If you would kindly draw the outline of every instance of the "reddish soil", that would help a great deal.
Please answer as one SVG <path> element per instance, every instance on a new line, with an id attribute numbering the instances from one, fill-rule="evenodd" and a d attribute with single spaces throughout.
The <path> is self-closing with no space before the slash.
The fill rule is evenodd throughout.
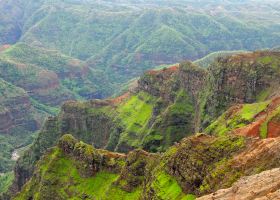
<path id="1" fill-rule="evenodd" d="M 246 136 L 259 137 L 260 135 L 260 127 L 264 122 L 268 120 L 268 118 L 272 112 L 280 106 L 280 97 L 273 98 L 271 102 L 265 110 L 259 113 L 255 116 L 255 121 L 250 124 L 247 125 L 247 126 L 240 128 L 237 129 L 233 131 L 235 134 L 240 135 Z M 270 138 L 276 137 L 280 136 L 280 121 L 273 121 L 273 120 L 269 122 L 268 125 L 267 137 Z"/>
<path id="2" fill-rule="evenodd" d="M 118 153 L 110 152 L 106 152 L 106 156 L 108 156 L 110 158 L 122 158 L 126 157 L 126 154 Z"/>
<path id="3" fill-rule="evenodd" d="M 11 45 L 7 44 L 0 46 L 0 52 L 1 52 L 9 48 L 10 48 Z"/>
<path id="4" fill-rule="evenodd" d="M 122 102 L 130 96 L 130 94 L 131 93 L 127 92 L 126 93 L 118 97 L 111 99 L 108 100 L 113 104 L 118 104 Z"/>
<path id="5" fill-rule="evenodd" d="M 277 137 L 280 136 L 280 122 L 279 122 L 272 121 L 268 123 L 268 137 L 271 138 Z"/>
<path id="6" fill-rule="evenodd" d="M 175 65 L 173 66 L 159 70 L 149 70 L 147 73 L 151 75 L 153 75 L 161 73 L 172 73 L 178 71 L 179 67 L 178 65 Z"/>
<path id="7" fill-rule="evenodd" d="M 244 127 L 237 129 L 234 131 L 237 135 L 248 136 L 255 137 L 259 137 L 260 133 L 259 128 L 260 130 L 260 127 L 264 120 L 261 120 L 254 122 Z"/>

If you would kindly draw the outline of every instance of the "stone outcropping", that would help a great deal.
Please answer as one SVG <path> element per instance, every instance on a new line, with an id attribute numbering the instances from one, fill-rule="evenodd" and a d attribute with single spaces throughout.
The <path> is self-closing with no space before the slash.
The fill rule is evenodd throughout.
<path id="1" fill-rule="evenodd" d="M 139 79 L 137 87 L 132 91 L 119 98 L 104 100 L 95 100 L 87 102 L 68 102 L 62 106 L 62 111 L 58 117 L 50 118 L 32 146 L 18 162 L 17 166 L 15 184 L 18 191 L 33 172 L 33 167 L 43 153 L 50 147 L 54 145 L 63 134 L 70 133 L 76 137 L 99 148 L 106 148 L 114 151 L 127 152 L 137 148 L 142 148 L 151 152 L 164 151 L 184 137 L 202 129 L 233 104 L 269 99 L 275 88 L 279 88 L 279 72 L 278 68 L 279 58 L 279 52 L 257 52 L 245 54 L 235 55 L 219 59 L 207 70 L 203 69 L 189 62 L 185 62 L 179 65 L 160 70 L 150 70 Z M 222 182 L 221 177 L 227 174 L 235 180 L 243 175 L 251 175 L 256 169 L 251 167 L 249 171 L 243 171 L 238 167 L 239 175 L 228 169 L 233 164 L 227 163 L 221 176 L 214 175 L 221 172 L 217 167 L 212 165 L 214 172 L 210 177 L 206 169 L 202 169 L 202 176 L 193 177 L 189 180 L 180 167 L 170 168 L 170 174 L 181 174 L 176 179 L 180 184 L 201 186 L 200 189 L 181 187 L 187 192 L 192 192 L 199 195 L 208 192 L 212 192 L 221 187 L 227 187 L 233 183 L 228 180 Z M 217 159 L 225 157 L 231 161 L 231 151 L 220 152 L 221 156 L 216 154 L 219 148 L 213 147 L 213 151 L 206 162 L 219 164 L 222 160 Z M 279 118 L 273 118 L 271 128 L 278 130 L 274 123 Z M 178 156 L 178 162 L 174 159 L 176 163 L 182 163 Z M 215 142 L 210 139 L 210 145 Z M 205 150 L 205 154 L 210 153 Z M 186 155 L 183 159 L 188 159 Z"/>
<path id="2" fill-rule="evenodd" d="M 275 52 L 265 51 L 263 52 L 259 52 L 239 54 L 217 59 L 210 67 L 210 75 L 207 82 L 209 85 L 206 92 L 209 92 L 209 95 L 206 99 L 205 108 L 205 116 L 203 120 L 203 127 L 207 126 L 211 121 L 219 116 L 232 105 L 246 103 L 252 103 L 258 100 L 263 100 L 267 99 L 279 89 L 280 81 L 279 77 L 280 75 L 279 69 L 280 63 L 279 59 L 280 57 L 280 52 Z"/>
<path id="3" fill-rule="evenodd" d="M 117 196 L 120 200 L 128 194 L 138 200 L 167 199 L 184 199 L 189 194 L 195 194 L 199 200 L 215 199 L 228 200 L 257 200 L 278 199 L 280 190 L 279 173 L 280 159 L 279 155 L 280 145 L 280 138 L 273 138 L 261 140 L 234 136 L 218 137 L 201 134 L 186 138 L 162 154 L 154 154 L 139 150 L 134 150 L 127 154 L 122 154 L 94 148 L 90 145 L 77 140 L 73 136 L 66 134 L 60 138 L 57 146 L 46 151 L 38 163 L 30 181 L 24 186 L 22 192 L 18 193 L 16 199 L 32 199 L 36 194 L 42 199 L 47 199 L 55 193 L 58 199 L 71 198 L 82 195 L 93 198 L 97 198 L 104 195 L 101 199 L 113 199 Z M 85 181 L 90 180 L 94 183 L 96 177 L 103 190 L 97 193 L 96 184 L 93 190 L 86 187 L 91 185 Z M 114 175 L 114 180 L 101 179 L 97 177 L 101 173 Z M 86 184 L 84 188 L 78 187 L 82 184 Z M 67 169 L 68 165 L 71 165 L 71 169 Z M 114 194 L 116 187 L 118 192 Z M 74 173 L 76 169 L 78 173 Z"/>
<path id="4" fill-rule="evenodd" d="M 235 183 L 230 188 L 224 189 L 219 190 L 214 193 L 198 198 L 196 200 L 280 200 L 280 168 L 276 168 L 274 169 L 265 171 L 259 174 L 242 178 Z"/>

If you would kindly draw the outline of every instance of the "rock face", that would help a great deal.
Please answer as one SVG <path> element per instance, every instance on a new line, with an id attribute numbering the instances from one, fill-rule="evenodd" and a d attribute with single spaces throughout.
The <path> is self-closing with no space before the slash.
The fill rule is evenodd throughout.
<path id="1" fill-rule="evenodd" d="M 31 178 L 24 186 L 21 192 L 16 195 L 14 199 L 33 199 L 34 197 L 42 199 L 50 199 L 55 194 L 56 199 L 69 199 L 77 196 L 92 199 L 124 199 L 129 197 L 133 199 L 145 199 L 149 200 L 156 199 L 194 199 L 194 194 L 202 200 L 207 199 L 222 199 L 226 200 L 237 199 L 278 199 L 280 187 L 279 180 L 279 170 L 280 158 L 278 153 L 280 149 L 280 138 L 260 139 L 251 139 L 233 135 L 224 137 L 218 137 L 202 134 L 186 138 L 170 148 L 163 154 L 154 154 L 139 150 L 133 150 L 127 155 L 94 148 L 90 145 L 80 142 L 72 136 L 68 134 L 61 137 L 56 146 L 46 151 L 39 161 Z M 219 191 L 206 196 L 202 196 L 217 190 Z"/>
<path id="2" fill-rule="evenodd" d="M 18 162 L 16 169 L 17 174 L 15 188 L 20 188 L 28 176 L 32 174 L 32 163 L 38 159 L 46 149 L 54 145 L 61 136 L 65 133 L 70 133 L 81 140 L 91 144 L 98 148 L 102 148 L 122 152 L 127 152 L 136 148 L 142 148 L 152 151 L 162 151 L 166 149 L 176 141 L 180 140 L 188 133 L 193 133 L 195 130 L 195 117 L 199 111 L 195 109 L 196 105 L 195 98 L 198 94 L 193 92 L 192 87 L 186 87 L 191 81 L 182 81 L 198 76 L 196 79 L 202 81 L 206 73 L 202 69 L 200 73 L 196 73 L 197 66 L 194 66 L 190 63 L 184 63 L 179 67 L 175 66 L 170 68 L 159 71 L 149 71 L 139 80 L 137 89 L 121 97 L 115 99 L 99 100 L 94 100 L 83 103 L 79 102 L 69 101 L 62 106 L 62 111 L 58 117 L 48 119 L 34 144 L 28 152 Z M 187 73 L 191 75 L 182 75 Z M 21 173 L 21 170 L 26 171 Z"/>
<path id="3" fill-rule="evenodd" d="M 215 193 L 198 198 L 196 200 L 230 200 L 234 199 L 243 200 L 250 200 L 248 199 L 257 200 L 276 200 L 280 199 L 280 168 L 274 168 L 276 169 L 268 170 L 256 175 L 241 178 L 240 180 L 233 184 L 233 186 L 229 188 L 216 191 Z"/>
<path id="4" fill-rule="evenodd" d="M 212 134 L 217 134 L 221 135 L 227 132 L 230 132 L 234 134 L 246 136 L 265 138 L 271 138 L 280 136 L 279 127 L 280 123 L 279 119 L 280 111 L 280 97 L 276 96 L 271 99 L 264 102 L 257 103 L 251 104 L 236 105 L 231 107 L 225 114 L 220 117 L 207 128 L 206 127 L 206 132 Z"/>
<path id="5" fill-rule="evenodd" d="M 25 91 L 10 84 L 2 79 L 0 79 L 0 95 L 1 93 L 0 102 L 0 134 L 6 134 L 13 133 L 18 129 L 22 128 L 24 130 L 29 131 L 33 131 L 39 128 L 40 122 L 36 120 L 35 111 L 33 106 L 32 106 L 28 96 Z"/>
<path id="6" fill-rule="evenodd" d="M 211 73 L 210 74 L 208 83 L 210 88 L 210 93 L 206 100 L 205 111 L 204 126 L 209 125 L 209 120 L 211 121 L 215 118 L 221 115 L 224 111 L 232 105 L 240 103 L 252 103 L 258 100 L 265 100 L 276 91 L 277 91 L 280 84 L 279 73 L 280 60 L 279 62 L 280 53 L 267 51 L 268 52 L 257 52 L 233 55 L 225 58 L 218 59 L 210 68 Z"/>
<path id="7" fill-rule="evenodd" d="M 241 129 L 253 123 L 259 113 L 269 113 L 267 126 L 268 134 L 261 133 L 265 128 L 260 128 L 260 137 L 277 135 L 278 112 L 277 101 L 269 97 L 277 99 L 275 91 L 279 88 L 279 52 L 257 52 L 253 53 L 233 55 L 223 59 L 218 59 L 207 71 L 187 61 L 179 65 L 160 70 L 150 70 L 139 79 L 137 88 L 115 99 L 95 100 L 84 102 L 77 102 L 71 101 L 64 104 L 58 117 L 49 118 L 36 141 L 18 162 L 16 168 L 16 177 L 14 185 L 15 190 L 20 189 L 25 182 L 31 175 L 34 169 L 34 164 L 46 150 L 54 145 L 62 135 L 69 132 L 77 138 L 93 145 L 98 148 L 104 148 L 111 151 L 126 152 L 139 148 L 152 152 L 164 151 L 184 137 L 203 129 L 205 125 L 211 124 L 205 129 L 206 133 L 223 136 L 231 132 L 243 136 L 251 134 L 241 134 Z M 218 141 L 217 146 L 210 146 L 215 143 L 215 139 L 205 139 L 210 147 L 202 153 L 210 156 L 206 158 L 202 157 L 203 162 L 213 164 L 212 169 L 214 173 L 210 176 L 207 172 L 208 168 L 200 168 L 200 163 L 184 167 L 201 169 L 196 176 L 188 179 L 189 175 L 184 169 L 179 166 L 169 171 L 182 186 L 183 191 L 199 195 L 208 192 L 213 192 L 217 188 L 230 186 L 233 180 L 243 175 L 251 175 L 257 169 L 253 168 L 245 172 L 238 168 L 238 174 L 228 168 L 231 164 L 227 164 L 222 172 L 227 174 L 231 179 L 223 181 L 219 179 L 225 175 L 215 176 L 220 173 L 216 165 L 224 161 L 219 158 L 229 157 L 242 145 L 242 141 L 237 140 L 238 148 L 229 149 L 221 147 L 225 151 L 220 151 L 220 154 L 216 153 L 220 147 Z M 187 154 L 181 158 L 174 157 L 173 163 L 192 163 Z M 183 152 L 196 151 L 191 141 Z M 216 121 L 213 119 L 230 107 L 230 109 Z M 248 104 L 240 105 L 240 103 L 259 101 L 259 104 Z M 236 143 L 235 138 L 228 143 Z M 230 106 L 239 103 L 234 108 Z M 190 174 L 195 173 L 190 170 Z"/>

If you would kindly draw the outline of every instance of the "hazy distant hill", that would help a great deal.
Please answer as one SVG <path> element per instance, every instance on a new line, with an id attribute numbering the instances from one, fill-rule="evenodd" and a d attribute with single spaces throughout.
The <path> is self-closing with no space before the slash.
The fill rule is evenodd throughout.
<path id="1" fill-rule="evenodd" d="M 252 50 L 275 46 L 280 43 L 279 11 L 277 7 L 280 3 L 268 1 L 263 2 L 249 1 L 171 1 L 109 1 L 78 1 L 70 0 L 64 1 L 30 0 L 26 1 L 20 0 L 13 1 L 9 0 L 1 1 L 0 16 L 1 31 L 0 40 L 2 44 L 9 43 L 14 43 L 19 40 L 33 46 L 55 49 L 66 55 L 86 61 L 90 68 L 98 70 L 97 76 L 102 76 L 105 84 L 112 83 L 112 87 L 104 89 L 95 95 L 101 97 L 113 92 L 120 84 L 136 76 L 145 70 L 157 65 L 174 63 L 187 59 L 195 59 L 200 58 L 213 51 L 226 50 Z"/>

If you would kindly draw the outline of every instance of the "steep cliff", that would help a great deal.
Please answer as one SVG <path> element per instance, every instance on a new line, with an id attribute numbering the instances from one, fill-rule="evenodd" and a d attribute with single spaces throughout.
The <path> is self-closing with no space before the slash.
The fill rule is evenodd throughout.
<path id="1" fill-rule="evenodd" d="M 12 170 L 12 166 L 15 161 L 11 159 L 13 150 L 16 148 L 19 148 L 26 145 L 31 142 L 31 133 L 39 128 L 43 120 L 42 117 L 46 114 L 42 113 L 39 113 L 32 105 L 27 93 L 23 89 L 16 87 L 0 78 L 0 137 L 1 141 L 0 150 L 0 173 L 6 172 Z"/>
<path id="2" fill-rule="evenodd" d="M 142 150 L 135 150 L 126 155 L 93 148 L 93 147 L 77 140 L 70 135 L 65 135 L 58 141 L 58 145 L 48 150 L 38 163 L 32 177 L 23 188 L 21 192 L 16 195 L 15 199 L 67 199 L 71 198 L 94 199 L 170 199 L 176 199 L 193 200 L 194 198 L 222 188 L 239 185 L 240 181 L 236 182 L 240 177 L 257 174 L 263 171 L 272 169 L 279 166 L 280 160 L 278 153 L 280 147 L 279 143 L 280 139 L 248 139 L 238 136 L 217 137 L 200 134 L 195 136 L 185 138 L 181 142 L 170 148 L 163 154 L 154 154 L 146 152 Z M 265 190 L 261 187 L 254 187 L 255 194 L 264 191 L 271 193 L 280 189 L 279 185 L 273 182 L 266 186 L 275 190 Z M 270 179 L 275 170 L 270 173 L 264 172 L 254 177 L 263 177 L 265 181 Z M 274 159 L 268 160 L 268 156 Z M 244 188 L 242 193 L 246 193 Z"/>
<path id="3" fill-rule="evenodd" d="M 258 137 L 263 138 L 272 137 L 276 137 L 280 136 L 280 128 L 279 130 L 280 123 L 279 119 L 280 111 L 280 97 L 278 96 L 273 98 L 266 101 L 257 103 L 249 104 L 240 104 L 233 106 L 229 109 L 220 117 L 208 127 L 205 130 L 206 133 L 213 134 L 222 135 L 232 133 L 240 135 Z"/>
<path id="4" fill-rule="evenodd" d="M 225 189 L 219 190 L 212 194 L 197 198 L 197 200 L 213 200 L 211 199 L 220 200 L 229 200 L 233 199 L 246 200 L 250 199 L 265 200 L 276 200 L 280 199 L 279 175 L 280 169 L 276 167 L 275 169 L 269 170 L 253 176 L 245 177 L 236 182 L 232 187 Z"/>
<path id="5" fill-rule="evenodd" d="M 235 104 L 250 103 L 266 100 L 279 90 L 280 84 L 280 52 L 264 51 L 262 52 L 258 52 L 238 54 L 223 58 L 219 58 L 211 65 L 209 70 L 211 71 L 208 81 L 209 87 L 208 85 L 209 94 L 206 99 L 206 103 L 204 107 L 203 126 L 204 128 L 212 121 L 223 113 L 226 109 Z"/>
<path id="6" fill-rule="evenodd" d="M 127 152 L 136 148 L 142 148 L 151 151 L 164 151 L 175 142 L 179 140 L 188 134 L 192 134 L 195 130 L 196 120 L 199 113 L 197 98 L 200 94 L 194 91 L 195 86 L 201 87 L 206 75 L 205 71 L 190 63 L 184 63 L 177 67 L 176 66 L 158 71 L 148 71 L 138 82 L 138 86 L 132 91 L 114 99 L 100 100 L 94 100 L 86 102 L 67 102 L 62 106 L 62 110 L 58 117 L 52 117 L 48 119 L 38 137 L 30 148 L 19 161 L 15 169 L 16 175 L 15 191 L 19 189 L 31 175 L 33 170 L 34 164 L 40 157 L 44 153 L 46 149 L 54 145 L 61 136 L 66 133 L 70 133 L 81 140 L 91 144 L 98 148 L 104 148 L 114 151 Z M 191 82 L 196 84 L 189 85 Z"/>
<path id="7" fill-rule="evenodd" d="M 206 133 L 223 137 L 230 133 L 237 135 L 250 136 L 246 128 L 254 126 L 254 122 L 260 119 L 264 120 L 259 132 L 253 135 L 262 138 L 278 136 L 278 103 L 277 93 L 279 86 L 279 61 L 280 57 L 279 52 L 272 52 L 267 51 L 233 55 L 226 58 L 220 58 L 208 69 L 202 69 L 188 61 L 179 65 L 159 70 L 152 70 L 145 73 L 138 81 L 137 86 L 120 97 L 104 100 L 94 100 L 86 102 L 77 102 L 73 101 L 65 103 L 59 116 L 48 119 L 38 137 L 32 146 L 19 160 L 15 169 L 16 178 L 13 187 L 13 191 L 19 191 L 23 184 L 29 179 L 33 172 L 35 164 L 48 148 L 52 147 L 64 133 L 70 133 L 80 140 L 91 144 L 96 148 L 104 148 L 111 151 L 128 152 L 134 149 L 141 148 L 150 152 L 159 152 L 164 151 L 184 137 L 205 129 Z M 224 182 L 218 178 L 224 175 L 213 178 L 202 172 L 208 169 L 200 169 L 201 175 L 190 180 L 195 182 L 188 183 L 188 178 L 184 176 L 176 179 L 179 184 L 189 185 L 194 183 L 199 186 L 189 189 L 182 186 L 183 190 L 198 195 L 216 190 L 215 186 L 220 187 L 226 187 L 242 175 L 252 175 L 255 168 L 245 172 L 241 170 L 236 174 L 225 167 L 223 172 L 212 172 L 216 173 L 228 173 L 229 179 Z M 202 158 L 202 163 L 215 162 L 225 162 L 218 159 L 231 157 L 235 151 L 226 146 L 224 154 L 216 154 L 214 148 L 208 156 L 210 160 Z M 181 169 L 174 169 L 169 174 L 178 174 Z M 230 109 L 218 119 L 216 118 L 230 107 Z M 259 102 L 255 104 L 242 104 L 241 103 Z M 235 142 L 227 138 L 225 142 Z M 203 154 L 208 155 L 208 147 Z M 216 164 L 210 169 L 215 170 Z M 241 145 L 242 141 L 236 142 Z M 191 163 L 187 160 L 182 162 Z M 232 165 L 227 163 L 227 167 Z M 190 146 L 185 148 L 194 148 Z"/>

